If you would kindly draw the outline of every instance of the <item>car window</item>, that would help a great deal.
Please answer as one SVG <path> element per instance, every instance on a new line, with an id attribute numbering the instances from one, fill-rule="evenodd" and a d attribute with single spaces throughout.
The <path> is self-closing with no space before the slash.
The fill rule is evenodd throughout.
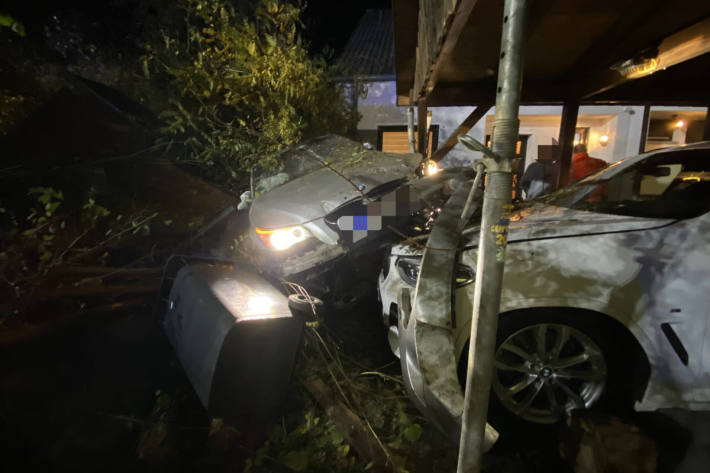
<path id="1" fill-rule="evenodd" d="M 587 179 L 553 194 L 546 202 L 553 205 L 610 214 L 658 218 L 689 218 L 697 216 L 710 210 L 710 152 L 706 150 L 682 150 L 674 152 L 654 155 L 628 168 L 611 175 L 604 173 L 592 179 Z"/>

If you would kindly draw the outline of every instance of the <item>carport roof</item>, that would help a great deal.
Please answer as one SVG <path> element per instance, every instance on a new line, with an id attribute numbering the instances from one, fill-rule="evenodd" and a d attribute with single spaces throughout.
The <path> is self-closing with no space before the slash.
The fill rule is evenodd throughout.
<path id="1" fill-rule="evenodd" d="M 708 105 L 710 98 L 710 0 L 528 0 L 528 12 L 522 102 L 529 104 L 561 103 L 579 100 L 583 103 L 630 104 Z M 407 106 L 410 102 L 428 106 L 475 105 L 489 104 L 495 97 L 503 0 L 392 0 L 395 37 L 395 61 L 398 104 Z"/>

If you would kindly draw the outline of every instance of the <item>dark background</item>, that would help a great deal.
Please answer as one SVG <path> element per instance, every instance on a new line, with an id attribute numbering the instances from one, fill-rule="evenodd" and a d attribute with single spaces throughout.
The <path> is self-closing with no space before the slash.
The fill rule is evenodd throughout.
<path id="1" fill-rule="evenodd" d="M 98 2 L 94 0 L 65 0 L 60 2 L 45 0 L 36 1 L 16 0 L 4 0 L 0 6 L 0 11 L 11 15 L 26 26 L 27 40 L 36 41 L 41 39 L 46 43 L 50 38 L 52 30 L 60 26 L 99 46 L 108 46 L 129 53 L 133 49 L 138 50 L 141 34 L 150 29 L 160 26 L 160 12 L 165 10 L 162 5 L 172 4 L 175 0 L 106 0 Z M 303 21 L 305 28 L 303 36 L 310 43 L 312 52 L 321 53 L 328 49 L 335 52 L 335 58 L 342 49 L 366 9 L 391 8 L 390 0 L 310 0 L 305 2 Z M 238 9 L 247 10 L 253 0 L 234 0 L 234 4 Z"/>

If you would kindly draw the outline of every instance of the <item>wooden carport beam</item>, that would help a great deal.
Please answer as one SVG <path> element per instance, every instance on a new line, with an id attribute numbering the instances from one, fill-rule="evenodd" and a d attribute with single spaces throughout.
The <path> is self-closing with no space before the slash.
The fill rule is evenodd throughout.
<path id="1" fill-rule="evenodd" d="M 579 101 L 571 100 L 566 102 L 563 106 L 559 136 L 560 151 L 559 162 L 560 163 L 557 187 L 562 187 L 568 184 L 569 175 L 576 125 L 579 108 Z"/>
<path id="2" fill-rule="evenodd" d="M 417 128 L 417 134 L 418 152 L 424 156 L 425 158 L 428 157 L 428 132 L 429 130 L 427 116 L 428 114 L 426 105 L 420 104 L 417 108 L 418 113 Z"/>
<path id="3" fill-rule="evenodd" d="M 650 122 L 650 104 L 645 104 L 643 113 L 642 122 L 641 138 L 639 144 L 639 155 L 645 152 L 648 137 L 648 133 Z"/>
<path id="4" fill-rule="evenodd" d="M 476 107 L 447 139 L 445 143 L 434 152 L 431 159 L 438 162 L 445 157 L 448 153 L 458 142 L 458 137 L 465 134 L 489 111 L 492 106 L 491 104 L 483 104 Z"/>
<path id="5" fill-rule="evenodd" d="M 414 82 L 414 99 L 418 101 L 420 97 L 425 97 L 434 90 L 441 71 L 451 56 L 477 0 L 455 0 L 451 2 L 441 2 L 437 0 L 419 0 L 419 33 Z M 448 10 L 443 10 L 446 8 L 445 3 L 451 5 Z"/>
<path id="6" fill-rule="evenodd" d="M 578 95 L 584 99 L 606 91 L 630 80 L 637 79 L 653 73 L 695 58 L 710 52 L 710 17 L 709 17 L 664 39 L 658 46 L 658 52 L 654 61 L 644 70 L 623 75 L 615 70 L 607 69 L 591 76 L 589 80 L 583 82 Z"/>

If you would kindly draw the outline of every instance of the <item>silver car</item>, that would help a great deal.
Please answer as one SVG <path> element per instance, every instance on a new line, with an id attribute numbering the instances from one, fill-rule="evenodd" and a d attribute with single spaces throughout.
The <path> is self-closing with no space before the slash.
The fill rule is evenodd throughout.
<path id="1" fill-rule="evenodd" d="M 314 295 L 321 297 L 327 296 L 343 308 L 360 297 L 374 294 L 375 284 L 382 260 L 382 250 L 396 240 L 398 231 L 426 233 L 428 221 L 435 218 L 438 207 L 444 202 L 446 190 L 461 180 L 462 172 L 456 168 L 421 177 L 417 171 L 423 159 L 417 154 L 400 155 L 365 149 L 362 145 L 342 137 L 331 135 L 311 141 L 288 151 L 283 168 L 259 182 L 256 187 L 261 191 L 252 202 L 249 214 L 252 255 L 257 259 L 257 266 L 272 277 L 302 284 Z"/>
<path id="2" fill-rule="evenodd" d="M 261 261 L 260 267 L 269 270 L 279 277 L 288 277 L 301 273 L 345 254 L 346 250 L 341 243 L 337 229 L 327 223 L 324 217 L 345 204 L 362 199 L 390 183 L 400 183 L 412 177 L 422 158 L 418 155 L 395 155 L 366 149 L 361 144 L 336 135 L 328 135 L 311 141 L 287 151 L 282 158 L 283 166 L 257 183 L 255 197 L 249 211 L 250 234 L 254 243 L 253 249 Z"/>
<path id="3" fill-rule="evenodd" d="M 512 215 L 508 238 L 491 401 L 490 423 L 504 428 L 512 422 L 547 424 L 556 422 L 572 410 L 596 407 L 633 407 L 638 410 L 677 407 L 710 410 L 710 238 L 710 142 L 655 151 L 619 161 L 573 185 L 518 208 Z M 463 230 L 462 249 L 455 258 L 449 327 L 434 332 L 441 355 L 440 370 L 422 369 L 422 362 L 431 356 L 427 351 L 426 315 L 413 315 L 414 296 L 430 283 L 419 277 L 423 251 L 408 245 L 394 246 L 379 279 L 379 291 L 393 353 L 398 354 L 411 397 L 420 408 L 441 425 L 454 425 L 460 413 L 462 376 L 467 361 L 479 228 L 474 224 Z M 440 375 L 431 371 L 457 373 L 460 377 Z"/>

